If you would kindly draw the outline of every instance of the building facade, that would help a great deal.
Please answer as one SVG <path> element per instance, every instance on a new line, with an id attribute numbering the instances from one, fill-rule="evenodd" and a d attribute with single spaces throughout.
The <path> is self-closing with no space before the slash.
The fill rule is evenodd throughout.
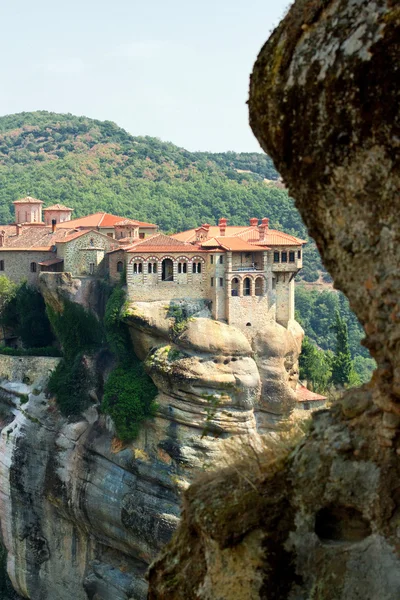
<path id="1" fill-rule="evenodd" d="M 209 300 L 213 317 L 240 328 L 247 333 L 261 327 L 270 318 L 285 326 L 294 318 L 294 278 L 302 266 L 302 247 L 305 242 L 288 234 L 269 229 L 268 219 L 263 219 L 259 225 L 258 219 L 251 219 L 249 227 L 228 227 L 226 219 L 221 219 L 217 228 L 206 224 L 196 229 L 170 236 L 157 234 L 145 240 L 134 241 L 132 245 L 112 250 L 108 256 L 109 277 L 114 281 L 125 279 L 129 298 L 137 301 L 176 300 L 188 298 L 200 298 Z"/>

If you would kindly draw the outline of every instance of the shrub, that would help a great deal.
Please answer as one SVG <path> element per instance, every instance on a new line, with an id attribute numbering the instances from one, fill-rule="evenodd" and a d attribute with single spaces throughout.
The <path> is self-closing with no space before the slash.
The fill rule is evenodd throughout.
<path id="1" fill-rule="evenodd" d="M 62 347 L 66 360 L 70 361 L 80 353 L 85 352 L 91 352 L 101 346 L 104 338 L 101 324 L 97 319 L 94 314 L 84 308 L 84 307 L 69 300 L 65 299 L 63 303 L 63 312 L 57 312 L 51 307 L 47 305 L 47 313 L 49 317 L 51 325 Z"/>
<path id="2" fill-rule="evenodd" d="M 82 353 L 78 353 L 71 362 L 64 360 L 58 364 L 56 369 L 51 374 L 48 384 L 48 391 L 55 395 L 57 403 L 63 415 L 67 416 L 76 415 L 86 409 L 90 405 L 89 391 L 93 383 L 91 375 L 86 363 L 86 358 Z"/>
<path id="3" fill-rule="evenodd" d="M 157 394 L 157 389 L 150 377 L 145 372 L 142 364 L 137 358 L 134 353 L 127 325 L 121 320 L 121 311 L 125 301 L 125 294 L 122 288 L 117 287 L 111 295 L 107 304 L 104 321 L 106 336 L 110 349 L 116 356 L 118 360 L 118 365 L 111 373 L 105 385 L 102 407 L 103 411 L 111 416 L 115 424 L 118 437 L 123 441 L 130 441 L 138 435 L 140 423 L 147 418 L 154 416 L 156 408 L 154 400 Z"/>
<path id="4" fill-rule="evenodd" d="M 308 282 L 314 282 L 318 280 L 319 278 L 319 271 L 308 268 L 304 268 L 302 272 L 301 272 L 303 279 L 304 280 Z"/>
<path id="5" fill-rule="evenodd" d="M 110 375 L 105 385 L 103 401 L 103 410 L 112 417 L 116 427 L 118 437 L 123 441 L 130 441 L 138 435 L 140 423 L 155 414 L 156 406 L 154 400 L 157 393 L 157 388 L 144 370 L 142 365 L 138 359 L 133 359 L 130 366 L 126 365 L 117 367 Z"/>

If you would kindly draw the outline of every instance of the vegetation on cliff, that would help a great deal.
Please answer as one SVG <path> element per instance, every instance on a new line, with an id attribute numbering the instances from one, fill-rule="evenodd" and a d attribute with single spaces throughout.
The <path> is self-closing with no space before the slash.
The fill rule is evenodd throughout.
<path id="1" fill-rule="evenodd" d="M 107 341 L 110 349 L 117 358 L 117 366 L 110 374 L 105 384 L 102 406 L 103 411 L 111 416 L 116 426 L 118 437 L 123 441 L 129 441 L 135 438 L 138 434 L 141 422 L 155 415 L 156 405 L 154 401 L 157 394 L 157 388 L 144 370 L 141 362 L 136 356 L 133 349 L 127 326 L 121 319 L 121 310 L 125 302 L 125 294 L 121 287 L 116 287 L 111 295 L 107 304 L 104 321 Z"/>

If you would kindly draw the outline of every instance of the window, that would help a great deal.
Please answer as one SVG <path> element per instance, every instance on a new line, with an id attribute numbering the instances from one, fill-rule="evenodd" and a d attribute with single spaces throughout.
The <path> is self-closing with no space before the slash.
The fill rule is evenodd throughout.
<path id="1" fill-rule="evenodd" d="M 298 259 L 302 258 L 301 257 L 301 250 L 298 250 L 297 256 L 298 254 Z"/>
<path id="2" fill-rule="evenodd" d="M 280 259 L 280 257 L 279 252 L 274 252 L 274 257 L 273 259 L 274 263 L 279 263 Z"/>
<path id="3" fill-rule="evenodd" d="M 185 262 L 179 262 L 178 265 L 178 273 L 187 273 L 187 263 Z"/>
<path id="4" fill-rule="evenodd" d="M 36 262 L 31 262 L 30 265 L 30 270 L 33 274 L 34 273 L 37 271 L 37 266 Z"/>
<path id="5" fill-rule="evenodd" d="M 90 246 L 94 246 L 94 239 L 92 238 L 90 238 Z"/>
<path id="6" fill-rule="evenodd" d="M 113 238 L 113 234 L 111 233 L 107 233 L 107 236 Z"/>
<path id="7" fill-rule="evenodd" d="M 289 262 L 295 262 L 295 252 L 291 251 L 290 253 L 289 251 Z"/>
<path id="8" fill-rule="evenodd" d="M 272 278 L 272 290 L 275 291 L 276 289 L 276 279 L 274 278 Z"/>
<path id="9" fill-rule="evenodd" d="M 140 232 L 139 234 L 139 238 L 142 239 L 146 238 L 145 237 L 145 233 L 144 232 Z"/>
<path id="10" fill-rule="evenodd" d="M 89 264 L 89 274 L 92 275 L 94 274 L 95 267 L 95 263 L 91 262 Z"/>
<path id="11" fill-rule="evenodd" d="M 211 287 L 215 286 L 214 285 L 214 277 L 211 277 Z"/>
<path id="12" fill-rule="evenodd" d="M 224 260 L 222 259 L 224 259 L 223 255 L 220 255 L 219 259 L 219 263 L 222 264 L 223 264 Z"/>
<path id="13" fill-rule="evenodd" d="M 136 274 L 141 274 L 143 271 L 143 266 L 141 262 L 137 263 L 136 261 L 133 265 L 133 273 Z"/>
<path id="14" fill-rule="evenodd" d="M 148 273 L 151 274 L 152 272 L 152 263 L 148 263 Z"/>
<path id="15" fill-rule="evenodd" d="M 213 264 L 214 262 L 214 257 L 212 254 L 210 257 L 210 263 Z"/>
<path id="16" fill-rule="evenodd" d="M 287 252 L 282 252 L 281 257 L 281 261 L 285 263 L 287 262 Z"/>
<path id="17" fill-rule="evenodd" d="M 219 283 L 220 287 L 223 287 L 223 279 L 221 276 L 219 279 Z"/>
<path id="18" fill-rule="evenodd" d="M 258 277 L 255 281 L 255 296 L 262 296 L 263 292 L 263 279 L 260 277 Z"/>
<path id="19" fill-rule="evenodd" d="M 123 271 L 123 263 L 122 261 L 118 261 L 117 264 L 117 272 L 122 273 Z"/>
<path id="20" fill-rule="evenodd" d="M 231 282 L 231 295 L 234 296 L 239 296 L 239 279 L 237 278 L 233 278 Z"/>
<path id="21" fill-rule="evenodd" d="M 195 273 L 201 273 L 201 262 L 197 262 L 199 263 L 193 263 L 192 268 L 192 272 Z"/>
<path id="22" fill-rule="evenodd" d="M 0 271 L 4 271 L 5 270 L 4 267 L 4 260 L 0 260 Z"/>
<path id="23" fill-rule="evenodd" d="M 155 263 L 157 262 L 153 263 L 153 273 L 157 273 L 158 268 L 157 267 L 157 263 Z"/>
<path id="24" fill-rule="evenodd" d="M 251 294 L 251 281 L 248 277 L 244 279 L 243 290 L 243 295 L 246 296 L 250 296 Z"/>

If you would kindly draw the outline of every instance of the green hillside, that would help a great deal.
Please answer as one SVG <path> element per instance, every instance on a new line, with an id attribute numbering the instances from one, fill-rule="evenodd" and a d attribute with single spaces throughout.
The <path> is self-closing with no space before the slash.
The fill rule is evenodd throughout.
<path id="1" fill-rule="evenodd" d="M 273 226 L 306 238 L 306 232 L 299 215 L 286 191 L 263 181 L 277 179 L 278 175 L 269 157 L 260 153 L 192 153 L 171 143 L 148 137 L 135 137 L 111 122 L 41 111 L 0 117 L 0 222 L 7 223 L 13 219 L 12 201 L 26 195 L 37 197 L 49 203 L 61 202 L 75 209 L 74 215 L 79 216 L 100 210 L 157 223 L 167 233 L 197 226 L 203 222 L 216 223 L 221 216 L 228 217 L 231 225 L 246 224 L 250 216 L 269 217 Z M 305 274 L 322 268 L 312 242 L 305 252 Z"/>

